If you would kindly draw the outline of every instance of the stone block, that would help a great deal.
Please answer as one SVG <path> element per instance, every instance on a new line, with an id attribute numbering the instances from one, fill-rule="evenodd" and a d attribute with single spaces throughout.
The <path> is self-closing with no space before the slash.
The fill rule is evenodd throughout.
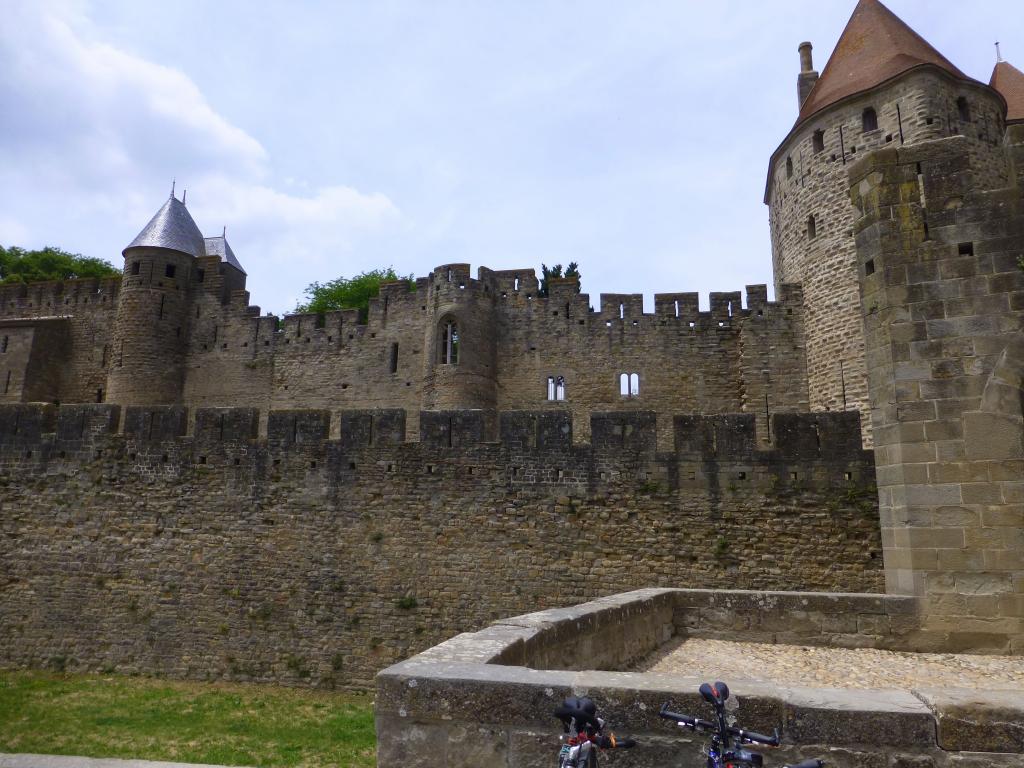
<path id="1" fill-rule="evenodd" d="M 938 744 L 943 750 L 982 753 L 1024 753 L 1024 702 L 1018 693 L 989 690 L 961 690 L 947 689 L 941 690 L 925 688 L 918 690 L 918 694 L 934 714 L 938 729 Z"/>
<path id="2" fill-rule="evenodd" d="M 965 454 L 968 459 L 1024 459 L 1024 422 L 1021 418 L 994 413 L 976 412 L 968 412 L 963 415 Z"/>

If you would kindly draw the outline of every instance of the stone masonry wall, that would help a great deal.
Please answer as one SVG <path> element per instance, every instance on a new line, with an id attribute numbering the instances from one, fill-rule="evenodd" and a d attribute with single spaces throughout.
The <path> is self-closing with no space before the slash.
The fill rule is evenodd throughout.
<path id="1" fill-rule="evenodd" d="M 1024 271 L 1024 200 L 1017 186 L 994 191 L 979 187 L 962 136 L 874 153 L 851 168 L 852 199 L 861 216 L 856 227 L 865 320 L 888 592 L 923 595 L 926 612 L 925 628 L 944 638 L 947 647 L 1024 652 Z M 1024 144 L 1024 129 L 1015 138 Z"/>
<path id="2" fill-rule="evenodd" d="M 804 291 L 809 396 L 811 410 L 858 408 L 864 416 L 866 437 L 870 439 L 869 411 L 854 234 L 855 212 L 848 197 L 847 168 L 865 152 L 884 147 L 907 145 L 952 135 L 963 135 L 962 149 L 970 158 L 977 182 L 986 189 L 1006 186 L 1009 175 L 1001 142 L 1003 134 L 1002 105 L 990 90 L 955 80 L 937 70 L 923 67 L 865 95 L 843 102 L 805 121 L 773 154 L 766 200 L 769 205 L 775 282 L 801 283 Z M 878 130 L 863 132 L 862 113 L 869 106 L 877 110 Z M 968 100 L 970 121 L 961 121 L 956 102 L 961 95 Z M 821 130 L 824 148 L 815 152 L 814 134 Z M 811 237 L 807 221 L 814 216 L 816 235 Z M 792 173 L 787 173 L 787 162 L 792 162 Z"/>
<path id="3" fill-rule="evenodd" d="M 0 403 L 42 399 L 67 402 L 96 402 L 106 397 L 108 363 L 112 354 L 111 340 L 120 286 L 119 278 L 0 285 Z M 63 325 L 60 342 L 55 344 L 52 332 L 33 333 L 38 321 L 40 325 Z M 48 382 L 39 381 L 33 370 L 51 378 Z M 59 372 L 59 378 L 53 379 L 55 367 Z M 34 369 L 27 368 L 33 356 Z M 5 349 L 3 341 L 6 336 L 9 340 Z"/>
<path id="4" fill-rule="evenodd" d="M 112 405 L 49 406 L 23 405 L 0 407 L 0 654 L 4 663 L 203 677 L 365 687 L 375 671 L 449 636 L 511 614 L 651 585 L 876 592 L 883 587 L 872 456 L 862 450 L 855 414 L 775 415 L 770 449 L 761 449 L 753 416 L 677 417 L 673 452 L 658 452 L 653 412 L 594 414 L 589 445 L 575 445 L 568 412 L 423 412 L 419 443 L 406 443 L 403 411 L 282 411 L 269 414 L 266 438 L 257 438 L 260 416 L 254 409 L 202 409 L 192 422 L 182 407 L 120 409 Z M 481 441 L 491 423 L 498 423 L 499 443 Z"/>

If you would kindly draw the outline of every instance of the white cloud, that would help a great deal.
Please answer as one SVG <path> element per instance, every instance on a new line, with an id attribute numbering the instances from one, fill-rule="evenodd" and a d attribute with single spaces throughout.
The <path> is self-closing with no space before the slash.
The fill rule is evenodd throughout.
<path id="1" fill-rule="evenodd" d="M 120 49 L 101 39 L 82 7 L 74 3 L 5 3 L 5 22 L 0 27 L 0 181 L 0 234 L 9 244 L 42 245 L 43 241 L 118 262 L 120 249 L 148 221 L 176 176 L 179 196 L 184 186 L 191 187 L 193 214 L 204 233 L 211 234 L 226 224 L 247 249 L 234 248 L 250 273 L 298 254 L 351 249 L 354 237 L 393 224 L 400 218 L 396 206 L 383 194 L 367 194 L 341 183 L 312 188 L 300 179 L 274 180 L 268 153 L 258 139 L 220 113 L 185 72 Z"/>

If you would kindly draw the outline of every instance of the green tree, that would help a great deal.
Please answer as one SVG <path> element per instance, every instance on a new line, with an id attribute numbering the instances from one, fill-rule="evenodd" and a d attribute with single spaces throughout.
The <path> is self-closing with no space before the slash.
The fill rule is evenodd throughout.
<path id="1" fill-rule="evenodd" d="M 81 278 L 99 278 L 119 275 L 120 271 L 104 260 L 70 253 L 57 248 L 48 246 L 40 250 L 29 251 L 15 246 L 7 248 L 0 246 L 0 281 L 5 283 L 62 280 Z"/>
<path id="2" fill-rule="evenodd" d="M 542 280 L 538 294 L 545 297 L 549 295 L 548 286 L 550 278 L 566 278 L 573 277 L 580 278 L 580 274 L 577 262 L 570 262 L 563 275 L 561 264 L 557 264 L 550 268 L 542 263 Z"/>
<path id="3" fill-rule="evenodd" d="M 380 285 L 385 282 L 406 281 L 411 291 L 415 289 L 415 282 L 412 274 L 405 277 L 399 276 L 391 266 L 386 269 L 378 269 L 366 271 L 351 278 L 340 277 L 325 283 L 313 282 L 303 291 L 307 301 L 296 306 L 295 313 L 321 313 L 344 309 L 358 309 L 360 313 L 360 320 L 364 322 L 367 316 L 369 300 L 379 295 Z"/>

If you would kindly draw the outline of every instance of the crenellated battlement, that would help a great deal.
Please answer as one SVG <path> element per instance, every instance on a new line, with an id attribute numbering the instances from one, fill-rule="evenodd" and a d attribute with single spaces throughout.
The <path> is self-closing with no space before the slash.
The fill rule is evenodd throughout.
<path id="1" fill-rule="evenodd" d="M 108 310 L 114 308 L 122 285 L 120 276 L 103 278 L 87 278 L 59 281 L 0 284 L 0 319 L 7 317 L 34 317 L 71 315 L 87 306 L 107 305 Z"/>
<path id="2" fill-rule="evenodd" d="M 772 441 L 759 441 L 754 415 L 740 414 L 715 416 L 679 415 L 674 418 L 674 448 L 670 453 L 657 451 L 657 414 L 645 410 L 591 413 L 589 444 L 573 443 L 573 419 L 568 411 L 514 411 L 499 413 L 483 410 L 425 411 L 418 413 L 419 441 L 406 441 L 406 411 L 399 409 L 351 410 L 300 409 L 270 411 L 261 436 L 259 411 L 252 408 L 198 408 L 192 421 L 183 406 L 146 406 L 21 404 L 0 406 L 0 458 L 6 466 L 25 460 L 51 470 L 76 460 L 90 462 L 101 456 L 129 462 L 152 463 L 156 455 L 179 471 L 190 465 L 209 464 L 216 455 L 244 458 L 250 468 L 266 467 L 260 456 L 273 455 L 277 462 L 290 456 L 300 464 L 317 456 L 375 453 L 407 458 L 413 456 L 457 464 L 472 455 L 488 455 L 505 469 L 532 458 L 543 465 L 556 456 L 563 470 L 575 467 L 574 479 L 606 479 L 615 471 L 630 468 L 630 476 L 660 478 L 674 487 L 687 484 L 671 466 L 692 465 L 701 471 L 690 479 L 699 482 L 718 472 L 717 464 L 749 468 L 751 477 L 740 471 L 741 479 L 754 481 L 756 472 L 787 482 L 794 480 L 827 485 L 838 481 L 873 482 L 873 458 L 861 446 L 858 413 L 775 414 L 771 419 Z"/>

